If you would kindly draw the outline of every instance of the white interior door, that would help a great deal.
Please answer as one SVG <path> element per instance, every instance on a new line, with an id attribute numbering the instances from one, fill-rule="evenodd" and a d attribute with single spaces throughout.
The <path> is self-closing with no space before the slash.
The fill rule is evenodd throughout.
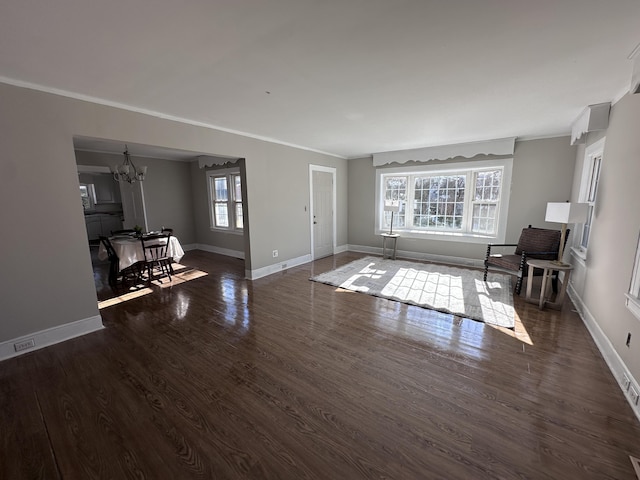
<path id="1" fill-rule="evenodd" d="M 334 241 L 335 235 L 334 228 L 334 212 L 335 208 L 334 203 L 334 179 L 335 173 L 330 171 L 317 170 L 312 168 L 311 172 L 312 178 L 312 204 L 311 208 L 312 232 L 312 250 L 314 259 L 320 258 L 334 254 Z"/>
<path id="2" fill-rule="evenodd" d="M 124 228 L 131 229 L 137 225 L 141 227 L 144 231 L 148 231 L 147 221 L 144 200 L 142 182 L 136 182 L 132 184 L 125 182 L 120 183 L 121 196 L 124 220 Z"/>

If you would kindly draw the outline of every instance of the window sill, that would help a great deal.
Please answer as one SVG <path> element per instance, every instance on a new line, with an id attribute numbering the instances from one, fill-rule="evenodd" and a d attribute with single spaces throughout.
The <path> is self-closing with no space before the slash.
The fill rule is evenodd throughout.
<path id="1" fill-rule="evenodd" d="M 626 298 L 626 299 L 625 303 L 627 308 L 631 311 L 636 318 L 640 320 L 640 299 L 633 296 L 629 294 L 625 294 Z"/>
<path id="2" fill-rule="evenodd" d="M 447 232 L 429 231 L 429 232 L 410 230 L 403 230 L 394 228 L 393 233 L 398 235 L 403 238 L 440 241 L 452 241 L 466 243 L 475 243 L 482 244 L 502 242 L 505 241 L 495 236 L 485 236 L 477 234 Z M 380 235 L 384 233 L 388 233 L 388 230 L 378 230 L 375 234 Z"/>
<path id="3" fill-rule="evenodd" d="M 570 252 L 571 254 L 581 265 L 586 267 L 586 262 L 587 258 L 586 251 L 581 250 L 574 247 L 571 247 Z"/>
<path id="4" fill-rule="evenodd" d="M 226 229 L 222 228 L 210 227 L 210 231 L 218 233 L 223 233 L 235 235 L 239 235 L 240 236 L 244 234 L 243 230 L 238 230 Z"/>

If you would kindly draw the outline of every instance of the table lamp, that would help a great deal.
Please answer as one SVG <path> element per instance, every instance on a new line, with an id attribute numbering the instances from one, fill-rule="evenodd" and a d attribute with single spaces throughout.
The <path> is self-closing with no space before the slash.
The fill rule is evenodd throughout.
<path id="1" fill-rule="evenodd" d="M 563 261 L 563 257 L 566 235 L 567 223 L 584 223 L 587 218 L 589 205 L 585 203 L 555 202 L 548 202 L 544 221 L 558 223 L 562 224 L 560 244 L 558 254 L 558 259 L 552 262 L 561 265 L 566 265 Z"/>
<path id="2" fill-rule="evenodd" d="M 393 225 L 393 217 L 394 213 L 398 213 L 400 208 L 400 202 L 398 201 L 386 201 L 384 207 L 384 211 L 387 212 L 391 212 L 391 216 L 390 227 L 389 235 L 393 234 L 392 233 Z"/>

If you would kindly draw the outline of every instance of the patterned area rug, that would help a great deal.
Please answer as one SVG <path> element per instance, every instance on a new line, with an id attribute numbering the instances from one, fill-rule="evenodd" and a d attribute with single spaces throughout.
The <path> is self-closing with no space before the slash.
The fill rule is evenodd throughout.
<path id="1" fill-rule="evenodd" d="M 315 276 L 311 280 L 350 290 L 456 315 L 498 326 L 509 328 L 514 328 L 515 323 L 511 279 L 509 275 L 489 273 L 487 282 L 483 282 L 483 272 L 479 270 L 467 269 L 435 264 L 426 264 L 408 261 L 384 259 L 377 257 L 365 257 L 331 271 Z"/>

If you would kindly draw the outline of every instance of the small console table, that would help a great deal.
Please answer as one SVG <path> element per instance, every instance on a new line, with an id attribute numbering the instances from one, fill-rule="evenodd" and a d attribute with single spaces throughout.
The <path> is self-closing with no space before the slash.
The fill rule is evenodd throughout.
<path id="1" fill-rule="evenodd" d="M 396 259 L 397 244 L 397 240 L 400 234 L 382 233 L 381 235 L 383 239 L 383 258 L 390 258 L 394 260 Z M 390 242 L 390 246 L 388 247 L 392 254 L 386 254 L 387 246 L 387 242 Z"/>
<path id="2" fill-rule="evenodd" d="M 528 274 L 526 300 L 531 303 L 537 303 L 540 310 L 547 306 L 556 309 L 560 309 L 562 305 L 573 266 L 569 264 L 557 264 L 550 260 L 532 259 L 527 260 L 528 270 Z M 547 300 L 548 296 L 549 282 L 551 276 L 554 271 L 560 271 L 565 273 L 560 290 L 557 295 L 554 303 Z M 531 299 L 534 268 L 543 269 L 542 283 L 541 288 L 539 299 Z"/>

